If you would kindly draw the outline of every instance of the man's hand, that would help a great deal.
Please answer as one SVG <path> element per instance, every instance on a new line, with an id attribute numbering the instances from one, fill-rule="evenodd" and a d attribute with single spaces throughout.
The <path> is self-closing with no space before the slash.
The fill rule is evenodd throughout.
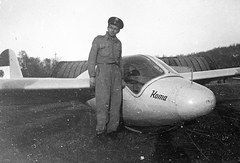
<path id="1" fill-rule="evenodd" d="M 95 87 L 95 77 L 90 77 L 90 85 L 91 89 L 93 87 Z"/>

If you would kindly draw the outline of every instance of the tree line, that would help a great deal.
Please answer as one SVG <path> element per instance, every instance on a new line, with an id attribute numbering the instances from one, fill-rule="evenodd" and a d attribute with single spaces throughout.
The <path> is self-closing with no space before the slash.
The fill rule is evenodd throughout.
<path id="1" fill-rule="evenodd" d="M 24 77 L 50 77 L 52 73 L 53 70 L 59 61 L 59 59 L 55 58 L 46 58 L 43 60 L 42 60 L 39 58 L 29 57 L 25 50 L 23 50 L 18 53 L 18 59 L 22 73 Z"/>
<path id="2" fill-rule="evenodd" d="M 221 68 L 236 67 L 240 66 L 240 44 L 234 44 L 227 47 L 220 47 L 204 52 L 200 52 L 188 54 L 181 54 L 174 57 L 180 57 L 195 56 L 207 58 L 210 61 L 209 64 L 213 64 L 217 65 L 216 68 Z M 22 72 L 24 77 L 50 77 L 55 67 L 60 61 L 58 58 L 54 58 L 48 59 L 50 58 L 45 58 L 44 60 L 40 60 L 40 58 L 29 57 L 25 51 L 20 51 L 18 54 L 18 58 Z M 163 57 L 161 58 L 164 58 L 164 54 Z"/>

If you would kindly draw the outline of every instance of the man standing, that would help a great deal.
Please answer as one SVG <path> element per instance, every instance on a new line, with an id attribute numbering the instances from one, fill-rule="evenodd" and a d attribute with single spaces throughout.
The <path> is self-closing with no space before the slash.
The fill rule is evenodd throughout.
<path id="1" fill-rule="evenodd" d="M 120 40 L 116 36 L 120 31 L 124 25 L 122 20 L 116 17 L 111 17 L 108 21 L 108 25 L 106 34 L 97 36 L 93 41 L 88 61 L 88 70 L 90 78 L 90 86 L 95 86 L 95 90 L 97 110 L 97 123 L 96 130 L 98 139 L 106 139 L 106 137 L 110 136 L 110 138 L 116 138 L 115 134 L 117 130 L 119 125 L 120 115 L 120 111 L 122 100 L 122 71 L 123 73 L 122 64 L 122 45 Z"/>

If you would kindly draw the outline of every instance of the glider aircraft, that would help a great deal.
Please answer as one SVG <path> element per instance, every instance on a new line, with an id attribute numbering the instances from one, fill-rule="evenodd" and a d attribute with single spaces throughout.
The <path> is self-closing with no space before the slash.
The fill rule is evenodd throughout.
<path id="1" fill-rule="evenodd" d="M 235 76 L 240 74 L 240 68 L 235 68 L 216 70 L 183 73 L 179 73 L 159 59 L 159 58 L 148 55 L 133 55 L 123 57 L 124 77 L 126 85 L 123 91 L 122 117 L 126 126 L 131 127 L 159 127 L 172 126 L 210 113 L 214 108 L 216 104 L 216 99 L 214 93 L 204 86 L 193 81 L 230 76 Z M 21 71 L 16 55 L 12 50 L 8 49 L 1 53 L 0 58 L 0 105 L 11 105 L 13 101 L 23 97 L 26 98 L 37 98 L 43 94 L 48 97 L 57 96 L 61 94 L 68 95 L 76 95 L 79 100 L 88 104 L 93 108 L 96 108 L 96 104 L 94 94 L 94 89 L 90 88 L 88 72 L 86 71 L 75 78 L 24 78 Z M 12 100 L 6 100 L 10 98 Z"/>

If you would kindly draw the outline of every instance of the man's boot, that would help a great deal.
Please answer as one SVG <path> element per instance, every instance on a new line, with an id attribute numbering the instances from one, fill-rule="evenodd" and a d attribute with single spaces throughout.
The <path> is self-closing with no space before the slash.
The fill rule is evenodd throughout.
<path id="1" fill-rule="evenodd" d="M 107 144 L 108 139 L 106 133 L 100 133 L 96 135 L 96 138 L 100 141 L 105 144 L 106 142 Z"/>
<path id="2" fill-rule="evenodd" d="M 118 136 L 118 132 L 116 131 L 108 133 L 107 132 L 107 136 L 113 141 L 115 141 L 119 142 L 120 140 L 120 138 Z"/>

